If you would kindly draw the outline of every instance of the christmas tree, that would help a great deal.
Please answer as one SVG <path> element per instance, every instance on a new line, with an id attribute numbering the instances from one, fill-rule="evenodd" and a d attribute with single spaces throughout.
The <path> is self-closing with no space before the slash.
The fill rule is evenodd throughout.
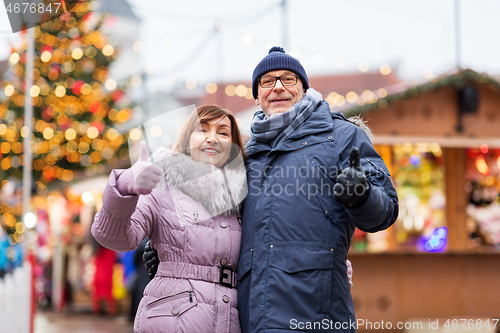
<path id="1" fill-rule="evenodd" d="M 34 107 L 32 142 L 33 175 L 38 193 L 47 192 L 47 186 L 56 182 L 65 184 L 79 178 L 104 172 L 106 168 L 122 166 L 128 162 L 127 137 L 114 128 L 130 119 L 132 111 L 123 89 L 117 87 L 117 83 L 108 77 L 109 66 L 119 52 L 111 44 L 111 39 L 102 33 L 102 28 L 110 14 L 99 14 L 91 12 L 93 1 L 81 1 L 68 12 L 56 19 L 34 28 L 35 55 L 32 87 L 25 87 L 25 68 L 27 60 L 26 43 L 13 51 L 9 59 L 10 71 L 2 82 L 2 88 L 5 96 L 0 103 L 0 186 L 5 187 L 11 178 L 22 179 L 23 153 L 23 138 L 27 132 L 24 126 L 24 108 L 25 94 L 30 94 Z M 13 233 L 21 208 L 2 203 L 0 207 L 3 222 Z"/>

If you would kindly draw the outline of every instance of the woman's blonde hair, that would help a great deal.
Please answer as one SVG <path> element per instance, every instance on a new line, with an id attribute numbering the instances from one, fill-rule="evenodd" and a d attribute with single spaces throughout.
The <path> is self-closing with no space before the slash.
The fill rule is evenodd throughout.
<path id="1" fill-rule="evenodd" d="M 240 132 L 235 118 L 233 114 L 217 105 L 205 105 L 199 107 L 189 116 L 172 148 L 173 152 L 188 154 L 190 137 L 193 132 L 198 129 L 199 124 L 204 124 L 212 120 L 222 117 L 227 117 L 231 123 L 231 135 L 232 143 L 229 161 L 231 161 L 241 153 L 243 160 L 245 157 L 244 147 Z"/>

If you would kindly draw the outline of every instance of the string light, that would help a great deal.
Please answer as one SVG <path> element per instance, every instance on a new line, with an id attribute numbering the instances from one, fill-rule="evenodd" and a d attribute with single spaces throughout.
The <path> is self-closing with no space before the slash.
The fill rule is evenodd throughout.
<path id="1" fill-rule="evenodd" d="M 361 61 L 358 65 L 358 70 L 361 72 L 367 72 L 369 69 L 369 64 L 365 61 Z"/>
<path id="2" fill-rule="evenodd" d="M 217 91 L 218 87 L 216 83 L 211 82 L 207 84 L 205 88 L 207 93 L 212 94 L 213 94 Z"/>
<path id="3" fill-rule="evenodd" d="M 427 68 L 423 70 L 423 77 L 426 79 L 432 79 L 433 77 L 434 76 L 432 71 L 428 68 Z"/>
<path id="4" fill-rule="evenodd" d="M 197 86 L 197 81 L 195 79 L 191 78 L 187 80 L 186 79 L 186 84 L 185 84 L 187 88 L 191 90 L 196 88 Z"/>
<path id="5" fill-rule="evenodd" d="M 383 75 L 389 75 L 392 71 L 391 67 L 387 64 L 384 64 L 380 66 L 380 73 Z"/>

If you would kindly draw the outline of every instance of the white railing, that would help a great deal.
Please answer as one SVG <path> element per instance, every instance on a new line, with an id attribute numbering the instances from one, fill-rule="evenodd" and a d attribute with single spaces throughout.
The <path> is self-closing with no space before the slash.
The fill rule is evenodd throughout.
<path id="1" fill-rule="evenodd" d="M 16 268 L 12 274 L 5 274 L 4 279 L 0 279 L 0 333 L 30 333 L 31 311 L 31 293 L 32 289 L 31 282 L 31 266 L 29 262 L 25 261 L 22 267 Z"/>

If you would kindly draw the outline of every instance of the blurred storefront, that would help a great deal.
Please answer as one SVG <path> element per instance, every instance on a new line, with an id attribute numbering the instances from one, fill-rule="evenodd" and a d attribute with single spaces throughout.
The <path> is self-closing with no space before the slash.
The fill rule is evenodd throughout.
<path id="1" fill-rule="evenodd" d="M 457 316 L 464 318 L 495 318 L 500 308 L 500 284 L 497 277 L 500 273 L 500 84 L 489 76 L 468 70 L 461 70 L 435 79 L 431 82 L 409 88 L 387 87 L 385 97 L 375 98 L 344 111 L 347 116 L 360 115 L 374 132 L 376 149 L 384 159 L 393 177 L 399 195 L 400 209 L 399 216 L 394 226 L 383 232 L 368 234 L 356 230 L 348 258 L 353 262 L 355 285 L 352 291 L 357 317 L 373 321 L 404 321 L 410 318 L 446 318 Z"/>
<path id="2" fill-rule="evenodd" d="M 91 224 L 95 214 L 100 208 L 102 204 L 102 196 L 107 180 L 107 176 L 97 176 L 56 189 L 34 196 L 33 201 L 37 214 L 37 222 L 34 228 L 28 232 L 27 241 L 37 260 L 34 270 L 35 276 L 35 290 L 38 307 L 60 310 L 88 311 L 91 307 L 95 287 L 94 280 L 96 273 L 95 260 L 100 247 L 90 233 Z M 129 301 L 125 288 L 127 281 L 130 277 L 127 262 L 126 254 L 114 254 L 115 259 L 112 264 L 112 275 L 108 277 L 112 284 L 112 294 L 116 304 L 116 313 L 128 313 Z M 108 310 L 111 305 L 101 306 L 101 311 Z"/>

